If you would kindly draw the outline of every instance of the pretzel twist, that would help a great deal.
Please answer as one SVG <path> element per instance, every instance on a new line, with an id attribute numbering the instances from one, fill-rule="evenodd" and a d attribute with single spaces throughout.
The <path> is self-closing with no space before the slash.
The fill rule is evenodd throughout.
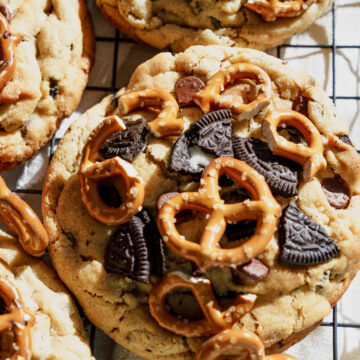
<path id="1" fill-rule="evenodd" d="M 179 110 L 178 104 L 175 98 L 169 93 L 165 91 L 157 89 L 149 89 L 145 90 L 130 92 L 120 97 L 119 102 L 119 109 L 121 114 L 125 115 L 134 110 L 141 108 L 154 108 L 161 107 L 161 112 L 155 119 L 149 122 L 150 128 L 156 137 L 179 136 L 183 131 L 185 122 L 177 117 Z"/>
<path id="2" fill-rule="evenodd" d="M 138 175 L 134 167 L 129 163 L 117 156 L 101 162 L 97 162 L 99 150 L 103 142 L 112 134 L 117 131 L 126 129 L 124 123 L 116 116 L 110 116 L 103 121 L 90 135 L 87 143 L 84 148 L 78 177 L 81 186 L 82 198 L 85 205 L 91 216 L 97 220 L 108 225 L 118 225 L 127 222 L 141 209 L 144 198 L 144 186 L 142 180 Z M 106 205 L 99 194 L 99 182 L 105 179 L 111 179 L 113 183 L 119 191 L 125 195 L 122 199 L 122 203 L 117 209 Z"/>
<path id="3" fill-rule="evenodd" d="M 237 321 L 252 309 L 256 299 L 256 295 L 239 295 L 232 306 L 223 311 L 217 301 L 213 293 L 209 279 L 189 277 L 179 272 L 168 273 L 159 283 L 157 283 L 152 289 L 149 296 L 149 301 L 150 311 L 152 315 L 161 326 L 170 331 L 177 334 L 190 337 L 206 336 L 217 333 L 222 330 L 229 328 Z M 192 320 L 182 319 L 175 316 L 168 311 L 165 304 L 166 297 L 173 289 L 180 288 L 188 288 L 192 291 L 200 306 L 204 314 L 205 318 L 200 320 Z"/>
<path id="4" fill-rule="evenodd" d="M 209 80 L 204 88 L 194 95 L 193 99 L 195 103 L 199 105 L 203 112 L 208 113 L 213 108 L 229 108 L 235 113 L 239 114 L 238 119 L 250 118 L 256 115 L 263 109 L 270 104 L 272 95 L 271 80 L 266 72 L 258 66 L 248 63 L 236 63 L 219 71 Z M 251 92 L 254 97 L 254 90 L 256 87 L 257 96 L 251 101 L 247 103 L 238 100 L 232 96 L 225 96 L 220 94 L 228 85 L 233 83 L 237 81 L 250 85 Z M 241 96 L 246 102 L 248 96 Z"/>
<path id="5" fill-rule="evenodd" d="M 264 21 L 270 22 L 275 20 L 280 17 L 294 17 L 299 15 L 307 9 L 315 0 L 294 0 L 290 1 L 272 0 L 255 0 L 246 3 L 245 7 L 261 15 Z"/>
<path id="6" fill-rule="evenodd" d="M 16 360 L 20 359 L 29 360 L 31 359 L 31 328 L 34 324 L 35 320 L 34 316 L 26 309 L 19 293 L 15 286 L 8 280 L 6 278 L 0 277 L 0 297 L 3 299 L 8 310 L 8 313 L 0 315 L 0 332 L 11 329 L 13 331 L 15 339 L 15 343 L 14 347 L 16 351 L 12 356 L 10 360 Z"/>
<path id="7" fill-rule="evenodd" d="M 233 158 L 222 157 L 214 160 L 207 166 L 202 175 L 198 192 L 184 193 L 175 196 L 168 200 L 161 208 L 158 215 L 158 227 L 165 242 L 170 249 L 180 256 L 196 263 L 201 269 L 208 270 L 215 266 L 234 267 L 245 263 L 262 252 L 272 237 L 275 230 L 276 221 L 281 212 L 281 208 L 274 198 L 267 184 L 262 176 L 244 162 Z M 186 209 L 196 210 L 208 213 L 208 220 L 199 243 L 189 241 L 179 234 L 174 223 L 174 219 L 177 214 Z M 227 222 L 233 223 L 246 219 L 253 219 L 258 221 L 254 235 L 246 242 L 237 247 L 229 249 L 223 249 L 218 246 L 220 240 L 225 230 Z M 218 190 L 218 179 L 224 172 L 240 184 L 250 192 L 254 200 L 249 200 L 239 203 L 225 205 L 221 199 Z"/>
<path id="8" fill-rule="evenodd" d="M 0 91 L 12 77 L 14 73 L 16 64 L 15 50 L 17 45 L 20 41 L 20 36 L 13 34 L 11 34 L 9 25 L 8 21 L 4 15 L 0 12 L 0 37 L 1 57 L 1 61 L 2 65 L 0 71 Z"/>
<path id="9" fill-rule="evenodd" d="M 9 190 L 4 181 L 0 176 L 0 219 L 9 229 L 11 231 L 17 234 L 21 245 L 26 252 L 33 256 L 41 256 L 44 252 L 48 244 L 48 236 L 44 228 L 36 214 L 30 207 L 30 206 Z"/>
<path id="10" fill-rule="evenodd" d="M 195 355 L 194 360 L 214 360 L 218 358 L 223 354 L 231 351 L 236 347 L 245 348 L 249 353 L 251 360 L 297 360 L 294 357 L 286 354 L 265 355 L 265 348 L 260 338 L 254 333 L 246 329 L 240 328 L 242 329 L 235 329 L 225 330 L 214 336 L 208 340 L 203 344 Z"/>
<path id="11" fill-rule="evenodd" d="M 303 177 L 305 181 L 311 179 L 317 172 L 326 168 L 327 164 L 323 154 L 323 146 L 320 133 L 312 122 L 305 116 L 295 111 L 288 111 L 276 112 L 276 111 L 268 114 L 263 123 L 262 128 L 263 134 L 267 140 L 270 148 L 273 154 L 288 158 L 302 165 L 303 165 Z M 285 125 L 295 127 L 304 137 L 308 145 L 298 144 L 289 141 L 277 133 L 277 128 L 282 125 Z"/>

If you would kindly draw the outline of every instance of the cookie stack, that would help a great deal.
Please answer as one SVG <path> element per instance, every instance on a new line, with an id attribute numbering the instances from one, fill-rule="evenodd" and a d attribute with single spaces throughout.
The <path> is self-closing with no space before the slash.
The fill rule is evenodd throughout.
<path id="1" fill-rule="evenodd" d="M 98 5 L 114 24 L 130 36 L 160 48 L 170 47 L 179 53 L 163 52 L 142 64 L 134 72 L 127 87 L 105 98 L 77 119 L 60 142 L 47 171 L 42 200 L 44 227 L 31 209 L 0 181 L 0 218 L 19 239 L 3 234 L 0 243 L 0 358 L 29 359 L 92 359 L 79 316 L 70 297 L 58 278 L 38 257 L 48 248 L 55 271 L 77 300 L 89 319 L 118 343 L 145 359 L 183 359 L 252 358 L 262 360 L 295 360 L 292 356 L 279 354 L 317 327 L 346 290 L 358 270 L 360 262 L 360 231 L 356 215 L 359 211 L 360 159 L 329 98 L 312 77 L 260 51 L 233 46 L 238 45 L 264 49 L 281 43 L 290 35 L 308 26 L 332 2 L 319 0 L 270 1 L 264 0 L 246 1 L 145 1 L 97 0 Z M 1 71 L 3 117 L 1 138 L 8 150 L 0 151 L 0 165 L 3 170 L 14 167 L 37 152 L 53 134 L 60 120 L 76 109 L 93 59 L 93 36 L 85 4 L 78 0 L 49 2 L 9 2 L 0 7 L 4 64 Z"/>

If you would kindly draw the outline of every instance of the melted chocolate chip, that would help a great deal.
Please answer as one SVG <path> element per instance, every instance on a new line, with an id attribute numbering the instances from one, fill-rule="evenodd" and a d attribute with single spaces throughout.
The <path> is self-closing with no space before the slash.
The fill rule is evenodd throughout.
<path id="1" fill-rule="evenodd" d="M 339 255 L 340 251 L 338 247 L 332 239 L 327 234 L 323 227 L 316 223 L 309 217 L 304 214 L 298 207 L 293 200 L 284 210 L 280 221 L 279 232 L 279 239 L 281 248 L 279 261 L 283 264 L 296 267 L 304 267 L 321 264 Z"/>
<path id="2" fill-rule="evenodd" d="M 231 141 L 232 128 L 231 125 L 232 118 L 230 110 L 220 110 L 209 113 L 203 116 L 191 125 L 187 131 L 178 138 L 174 145 L 169 163 L 169 169 L 176 172 L 186 175 L 191 175 L 200 176 L 205 167 L 201 165 L 191 166 L 191 148 L 197 147 L 206 154 L 212 155 L 217 157 L 226 156 L 233 157 L 233 153 Z"/>
<path id="3" fill-rule="evenodd" d="M 291 197 L 297 195 L 297 188 L 299 172 L 301 171 L 301 167 L 296 163 L 290 160 L 278 156 L 274 156 L 266 143 L 259 139 L 253 138 L 244 138 L 234 135 L 232 138 L 235 158 L 242 160 L 252 167 L 261 174 L 263 175 L 273 193 L 286 197 Z"/>
<path id="4" fill-rule="evenodd" d="M 50 89 L 49 93 L 52 98 L 56 98 L 59 93 L 59 89 L 60 89 L 58 84 L 58 80 L 54 79 L 55 78 L 50 78 L 49 83 Z"/>
<path id="5" fill-rule="evenodd" d="M 322 187 L 323 191 L 326 196 L 328 201 L 331 206 L 337 209 L 343 209 L 347 207 L 350 201 L 350 194 L 349 189 L 346 183 L 339 175 L 336 175 L 332 178 L 328 178 L 324 179 L 322 183 Z"/>
<path id="6" fill-rule="evenodd" d="M 232 274 L 234 283 L 241 285 L 253 285 L 265 279 L 269 272 L 269 268 L 257 259 L 253 258 L 249 263 L 243 265 L 236 268 L 237 269 L 232 269 Z"/>
<path id="7" fill-rule="evenodd" d="M 186 76 L 177 81 L 175 88 L 175 95 L 178 103 L 180 107 L 187 107 L 194 106 L 195 104 L 192 99 L 193 99 L 193 95 L 200 91 L 205 85 L 202 80 L 194 76 Z"/>
<path id="8" fill-rule="evenodd" d="M 163 276 L 166 271 L 165 260 L 165 248 L 156 225 L 149 212 L 144 209 L 133 217 L 129 222 L 121 225 L 112 238 L 107 246 L 104 265 L 106 270 L 120 275 L 129 277 L 135 280 L 146 283 L 150 283 L 150 275 L 152 274 L 158 277 Z"/>
<path id="9" fill-rule="evenodd" d="M 306 116 L 308 116 L 308 105 L 309 99 L 304 97 L 300 95 L 298 98 L 297 97 L 293 103 L 292 109 Z"/>
<path id="10" fill-rule="evenodd" d="M 133 122 L 127 123 L 127 129 L 116 132 L 109 137 L 105 141 L 102 145 L 99 151 L 99 155 L 102 159 L 106 159 L 118 156 L 122 158 L 127 161 L 131 162 L 138 154 L 141 151 L 145 148 L 146 144 L 146 136 L 149 131 L 149 127 L 147 122 L 143 119 L 140 119 Z"/>

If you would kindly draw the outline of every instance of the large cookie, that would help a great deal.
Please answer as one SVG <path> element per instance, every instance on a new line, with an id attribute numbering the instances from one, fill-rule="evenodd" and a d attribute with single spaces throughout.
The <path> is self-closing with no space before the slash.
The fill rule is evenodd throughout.
<path id="1" fill-rule="evenodd" d="M 9 281 L 15 286 L 21 297 L 25 308 L 34 318 L 34 323 L 30 329 L 32 348 L 31 359 L 56 359 L 89 360 L 93 359 L 80 316 L 71 297 L 53 270 L 42 261 L 31 257 L 23 251 L 15 238 L 0 230 L 0 279 Z M 10 358 L 14 351 L 9 332 L 3 330 L 0 334 L 1 350 L 0 348 L 0 357 L 6 359 Z M 0 310 L 0 314 L 7 313 L 6 309 Z M 1 297 L 0 303 L 3 304 Z"/>
<path id="2" fill-rule="evenodd" d="M 308 75 L 285 64 L 280 60 L 255 50 L 215 46 L 194 46 L 179 54 L 161 53 L 143 64 L 136 69 L 127 88 L 119 91 L 115 98 L 108 96 L 78 119 L 62 140 L 51 162 L 44 189 L 43 204 L 44 223 L 50 237 L 49 251 L 57 272 L 77 298 L 90 319 L 116 341 L 146 359 L 191 359 L 205 338 L 181 336 L 162 328 L 149 313 L 148 294 L 161 277 L 151 270 L 154 248 L 162 264 L 165 258 L 162 275 L 170 271 L 178 271 L 198 279 L 209 279 L 218 302 L 233 301 L 236 294 L 256 294 L 257 298 L 253 310 L 237 321 L 239 325 L 257 333 L 263 340 L 268 352 L 279 352 L 300 340 L 320 323 L 348 287 L 358 268 L 360 256 L 360 225 L 358 219 L 360 204 L 360 159 L 355 149 L 341 139 L 347 134 L 346 128 L 337 117 L 333 104 L 318 84 Z M 149 131 L 141 146 L 129 145 L 138 150 L 131 163 L 138 175 L 131 171 L 131 181 L 142 181 L 144 188 L 143 207 L 156 219 L 165 244 L 165 253 L 159 245 L 157 231 L 146 229 L 146 223 L 133 207 L 131 197 L 125 208 L 136 215 L 127 224 L 108 226 L 94 218 L 107 202 L 109 212 L 120 204 L 110 201 L 122 187 L 118 183 L 94 182 L 100 186 L 103 202 L 83 202 L 79 180 L 105 161 L 102 157 L 94 158 L 94 152 L 89 158 L 93 163 L 86 162 L 89 151 L 85 152 L 82 172 L 78 174 L 84 146 L 94 150 L 95 133 L 113 126 L 117 131 L 138 118 L 148 119 Z M 189 254 L 169 244 L 174 233 L 165 234 L 163 225 L 173 208 L 193 199 L 187 192 L 194 191 L 210 199 L 202 209 L 207 215 L 194 208 L 176 217 L 176 227 L 187 240 L 198 241 L 209 216 L 237 203 L 249 204 L 258 196 L 247 183 L 247 176 L 260 182 L 266 194 L 272 193 L 276 205 L 270 209 L 277 215 L 258 219 L 263 225 L 276 221 L 270 233 L 264 228 L 257 229 L 250 218 L 231 225 L 220 241 L 221 247 L 239 247 L 255 235 L 270 236 L 267 244 L 248 265 L 237 263 L 221 265 L 221 256 L 214 255 L 215 266 L 208 262 L 188 261 Z M 177 118 L 184 120 L 184 129 L 179 121 L 177 131 L 186 135 L 156 138 L 162 121 L 166 121 L 159 111 L 154 111 L 155 102 L 146 98 L 146 89 L 161 89 L 175 96 L 176 84 L 187 76 L 199 77 L 206 87 L 212 82 L 224 93 L 215 96 L 218 106 L 226 104 L 233 110 L 231 124 L 229 110 L 203 119 L 203 112 L 198 105 L 180 106 Z M 303 138 L 294 128 L 281 124 L 277 129 L 283 138 L 292 139 L 297 151 L 316 147 L 316 156 L 307 165 L 298 164 L 299 158 L 284 160 L 282 153 L 270 157 L 269 152 L 276 152 L 271 128 L 264 125 L 280 111 L 304 122 L 315 139 Z M 233 135 L 243 139 L 259 138 L 262 151 L 244 146 L 241 151 L 251 151 L 242 161 L 220 157 L 214 162 L 217 146 L 233 141 L 229 131 L 218 126 L 231 127 Z M 189 293 L 180 292 L 167 295 L 167 304 L 175 314 L 194 319 L 201 317 L 201 311 Z M 249 174 L 236 178 L 247 190 L 237 187 L 233 172 L 219 177 L 220 191 L 223 203 L 216 200 L 206 184 L 222 169 L 221 163 L 226 167 L 242 166 Z M 168 166 L 177 151 L 191 157 L 184 166 L 199 169 L 215 163 L 204 179 L 178 171 Z M 223 78 L 230 81 L 229 68 L 235 72 L 244 69 L 246 74 L 230 86 L 223 86 L 217 82 L 219 70 L 224 71 Z M 151 107 L 123 114 L 129 110 L 125 98 L 135 102 L 136 96 L 142 97 L 138 104 Z M 119 151 L 119 157 L 106 160 L 108 164 L 130 167 Z M 206 97 L 196 89 L 194 100 L 206 108 Z M 176 108 L 171 97 L 161 92 L 155 92 L 167 99 L 164 106 Z M 342 179 L 339 186 L 327 186 L 331 178 Z M 129 193 L 136 198 L 143 193 L 133 188 Z M 255 255 L 249 247 L 245 262 Z M 119 135 L 113 141 L 123 142 L 128 138 Z M 94 194 L 83 189 L 85 198 Z M 113 224 L 114 218 L 109 215 L 105 220 Z M 234 157 L 238 153 L 233 140 Z M 148 240 L 149 234 L 153 234 L 153 243 Z M 278 230 L 281 226 L 285 230 L 279 235 Z M 291 209 L 280 215 L 291 204 Z M 299 113 L 299 103 L 304 104 Z M 177 139 L 184 139 L 180 145 Z"/>
<path id="3" fill-rule="evenodd" d="M 12 59 L 8 66 L 2 64 L 1 73 L 0 100 L 0 172 L 17 166 L 34 155 L 51 138 L 62 119 L 68 116 L 75 110 L 79 103 L 88 78 L 89 72 L 93 61 L 95 41 L 90 17 L 84 0 L 61 0 L 52 2 L 31 0 L 22 1 L 11 0 L 0 2 L 3 12 L 7 18 L 8 28 L 14 40 L 13 51 L 13 56 L 0 59 L 6 62 Z M 4 70 L 8 78 L 4 81 Z"/>
<path id="4" fill-rule="evenodd" d="M 95 0 L 98 6 L 113 25 L 137 41 L 144 42 L 161 49 L 170 48 L 174 51 L 183 51 L 191 45 L 219 45 L 248 47 L 263 50 L 279 45 L 295 34 L 304 31 L 320 16 L 332 2 L 332 0 L 306 0 L 292 1 L 296 5 L 288 5 L 287 1 L 259 0 L 252 1 L 232 0 L 154 0 Z M 280 7 L 288 7 L 293 10 L 282 12 Z M 279 4 L 272 10 L 272 4 L 277 2 Z M 263 11 L 264 6 L 271 9 Z M 258 13 L 254 8 L 259 9 Z"/>

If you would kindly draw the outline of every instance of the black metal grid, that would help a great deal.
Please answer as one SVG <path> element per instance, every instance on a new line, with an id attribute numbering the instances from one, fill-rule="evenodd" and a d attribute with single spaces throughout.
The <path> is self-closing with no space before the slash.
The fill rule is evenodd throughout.
<path id="1" fill-rule="evenodd" d="M 360 44 L 348 45 L 337 45 L 336 40 L 336 6 L 334 2 L 331 9 L 332 23 L 332 43 L 328 45 L 316 44 L 318 45 L 284 44 L 277 47 L 276 52 L 278 58 L 281 58 L 281 49 L 287 48 L 322 49 L 331 49 L 332 53 L 332 64 L 331 68 L 332 74 L 332 93 L 330 96 L 336 106 L 336 100 L 360 100 L 360 96 L 336 96 L 336 54 L 338 49 L 360 49 Z M 131 43 L 136 44 L 134 40 L 127 38 L 117 31 L 115 31 L 115 37 L 97 36 L 96 43 L 113 43 L 114 47 L 112 63 L 112 75 L 111 86 L 87 86 L 85 91 L 101 91 L 115 93 L 117 89 L 117 75 L 118 53 L 119 46 L 123 43 Z M 344 323 L 338 322 L 337 311 L 337 306 L 335 305 L 332 311 L 333 319 L 331 322 L 322 322 L 320 326 L 332 328 L 332 346 L 333 360 L 338 360 L 338 328 L 349 328 L 360 329 L 360 323 Z M 27 194 L 42 195 L 42 189 L 28 189 L 16 188 L 11 190 L 20 194 Z M 89 333 L 91 349 L 93 353 L 95 347 L 96 333 L 97 329 L 94 325 L 90 323 Z M 62 139 L 54 136 L 51 141 L 49 148 L 49 163 L 56 149 L 57 143 Z M 81 314 L 84 315 L 82 309 L 80 309 Z M 85 1 L 90 2 L 90 0 Z"/>

